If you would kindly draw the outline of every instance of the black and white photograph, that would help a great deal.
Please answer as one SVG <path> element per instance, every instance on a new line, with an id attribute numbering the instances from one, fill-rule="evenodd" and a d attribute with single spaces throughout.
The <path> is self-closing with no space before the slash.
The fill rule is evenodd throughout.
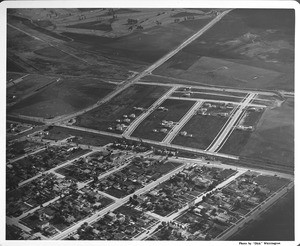
<path id="1" fill-rule="evenodd" d="M 297 196 L 295 190 L 296 161 L 295 152 L 295 73 L 297 69 L 295 61 L 297 2 L 285 1 L 268 1 L 269 5 L 252 2 L 247 6 L 213 2 L 150 4 L 92 1 L 87 4 L 69 1 L 62 3 L 47 1 L 8 1 L 1 5 L 3 30 L 2 55 L 2 87 L 2 161 L 3 219 L 1 245 L 42 245 L 47 242 L 68 245 L 95 245 L 127 241 L 126 245 L 138 241 L 157 241 L 162 244 L 168 241 L 192 241 L 203 245 L 209 241 L 226 245 L 300 245 L 300 239 L 296 234 Z"/>

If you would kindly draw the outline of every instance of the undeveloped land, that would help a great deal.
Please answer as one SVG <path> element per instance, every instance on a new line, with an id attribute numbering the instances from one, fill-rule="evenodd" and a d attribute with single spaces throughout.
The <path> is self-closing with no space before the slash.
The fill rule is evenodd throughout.
<path id="1" fill-rule="evenodd" d="M 97 79 L 77 78 L 64 78 L 31 96 L 23 100 L 12 107 L 9 112 L 14 114 L 18 114 L 37 117 L 50 118 L 65 114 L 72 113 L 89 106 L 95 103 L 113 90 L 115 86 L 111 84 L 109 84 Z"/>
<path id="2" fill-rule="evenodd" d="M 144 85 L 133 85 L 122 92 L 109 101 L 102 105 L 84 114 L 77 117 L 75 124 L 79 126 L 84 127 L 90 128 L 98 130 L 105 130 L 116 125 L 116 119 L 122 119 L 123 115 L 129 115 L 133 113 L 137 116 L 142 111 L 137 111 L 132 107 L 137 107 L 148 108 L 171 87 Z"/>

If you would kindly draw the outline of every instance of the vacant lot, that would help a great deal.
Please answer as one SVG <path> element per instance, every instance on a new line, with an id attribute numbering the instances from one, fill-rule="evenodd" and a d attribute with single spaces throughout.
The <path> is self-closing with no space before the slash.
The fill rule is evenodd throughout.
<path id="1" fill-rule="evenodd" d="M 275 163 L 279 163 L 284 164 L 288 166 L 294 166 L 294 98 L 289 98 L 283 103 L 281 107 L 276 108 L 272 109 L 267 109 L 262 116 L 258 124 L 255 132 L 251 136 L 248 142 L 241 153 L 241 155 L 246 157 L 253 158 L 259 158 L 265 160 L 273 161 Z"/>
<path id="2" fill-rule="evenodd" d="M 132 136 L 138 137 L 144 139 L 148 139 L 158 141 L 162 141 L 166 135 L 166 133 L 158 132 L 153 132 L 153 128 L 159 130 L 164 127 L 159 124 L 164 120 L 178 122 L 188 111 L 194 104 L 196 102 L 190 101 L 167 99 L 167 100 L 160 105 L 160 106 L 164 107 L 168 109 L 168 111 L 165 111 L 157 109 L 146 118 L 137 128 L 133 133 Z"/>
<path id="3" fill-rule="evenodd" d="M 283 178 L 272 176 L 261 175 L 255 178 L 255 182 L 259 184 L 257 185 L 264 186 L 269 189 L 273 192 L 274 192 L 280 189 L 285 186 L 292 181 L 289 180 L 284 178 Z"/>
<path id="4" fill-rule="evenodd" d="M 247 131 L 243 130 L 235 129 L 230 136 L 226 141 L 222 148 L 218 151 L 221 153 L 231 154 L 234 155 L 239 155 L 244 148 L 248 141 L 252 133 L 251 131 Z"/>
<path id="5" fill-rule="evenodd" d="M 39 117 L 50 118 L 65 114 L 72 113 L 89 106 L 95 103 L 108 94 L 114 89 L 114 85 L 102 82 L 101 80 L 84 78 L 64 78 L 33 95 L 25 99 L 11 108 L 10 113 Z M 20 82 L 18 85 L 23 86 Z"/>
<path id="6" fill-rule="evenodd" d="M 116 126 L 117 122 L 115 121 L 118 119 L 122 119 L 122 115 L 129 115 L 133 113 L 137 116 L 141 111 L 134 110 L 133 107 L 138 107 L 147 108 L 152 105 L 155 101 L 165 93 L 170 87 L 155 86 L 145 85 L 135 85 L 128 88 L 113 98 L 108 102 L 76 118 L 76 125 L 89 128 L 100 130 L 107 130 L 108 127 Z"/>
<path id="7" fill-rule="evenodd" d="M 295 26 L 294 21 L 295 15 L 293 10 L 235 9 L 228 14 L 219 22 L 205 33 L 199 38 L 186 47 L 162 66 L 155 71 L 155 73 L 168 76 L 196 81 L 200 83 L 249 88 L 284 89 L 289 90 L 293 90 L 294 86 L 293 67 L 294 57 L 294 34 Z M 208 58 L 212 58 L 213 63 L 202 62 L 204 57 Z"/>
<path id="8" fill-rule="evenodd" d="M 175 138 L 171 143 L 174 144 L 193 148 L 200 149 L 206 149 L 214 139 L 228 119 L 229 118 L 214 116 L 194 115 L 191 119 L 182 129 L 182 131 L 187 131 L 188 134 L 192 134 L 194 136 L 191 138 L 178 135 Z"/>

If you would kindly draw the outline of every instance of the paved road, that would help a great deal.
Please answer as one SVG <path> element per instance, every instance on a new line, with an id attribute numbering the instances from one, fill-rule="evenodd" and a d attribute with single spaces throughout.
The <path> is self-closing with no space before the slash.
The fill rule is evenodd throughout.
<path id="1" fill-rule="evenodd" d="M 146 139 L 142 139 L 142 141 L 149 144 L 158 145 L 158 146 L 172 148 L 180 150 L 189 151 L 196 153 L 222 157 L 238 160 L 238 156 L 231 155 L 227 154 L 219 153 L 198 149 L 171 144 L 166 144 L 164 143 Z M 119 138 L 122 138 L 122 135 L 114 133 L 106 132 L 92 129 L 75 126 L 64 125 L 64 127 L 83 131 L 90 132 L 107 136 L 111 136 Z M 131 140 L 140 141 L 140 138 L 129 136 L 127 139 Z"/>
<path id="2" fill-rule="evenodd" d="M 173 87 L 167 92 L 162 96 L 147 109 L 148 110 L 144 112 L 133 121 L 123 133 L 122 135 L 125 137 L 129 137 L 143 120 L 149 115 L 162 103 L 179 87 L 174 86 L 176 87 Z"/>
<path id="3" fill-rule="evenodd" d="M 219 137 L 220 135 L 226 127 L 227 125 L 231 120 L 233 116 L 236 112 L 240 106 L 238 105 L 236 105 L 232 110 L 230 113 L 230 114 L 227 120 L 220 130 L 218 134 L 215 137 L 208 147 L 207 146 L 206 150 L 209 150 L 211 147 Z"/>
<path id="4" fill-rule="evenodd" d="M 248 93 L 254 93 L 262 95 L 272 96 L 277 95 L 275 92 L 265 91 L 256 90 L 252 89 L 241 89 L 225 88 L 221 88 L 217 86 L 215 87 L 197 85 L 197 82 L 193 81 L 189 81 L 195 83 L 195 85 L 183 84 L 182 83 L 183 79 L 178 79 L 178 81 L 178 82 L 182 82 L 180 84 L 176 83 L 170 83 L 164 84 L 157 82 L 152 82 L 140 81 L 136 83 L 139 84 L 152 85 L 163 86 L 167 85 L 174 86 L 179 86 L 183 88 L 186 87 L 190 87 L 198 89 L 203 89 L 205 93 L 205 89 L 220 91 L 225 92 L 223 93 L 229 92 Z M 156 74 L 151 76 L 170 78 L 176 80 L 177 80 L 176 78 L 169 77 L 158 75 L 157 76 Z M 281 93 L 285 94 L 285 93 L 289 94 L 290 92 L 281 91 Z"/>
<path id="5" fill-rule="evenodd" d="M 220 100 L 208 99 L 193 98 L 181 97 L 176 97 L 172 96 L 168 98 L 174 100 L 179 100 L 196 101 L 203 101 L 213 103 L 229 103 L 233 105 L 241 105 L 244 103 L 240 102 L 236 102 Z M 248 106 L 253 107 L 259 107 L 264 108 L 268 107 L 266 105 L 262 105 L 258 104 L 249 103 Z M 259 98 L 258 100 L 260 100 Z"/>
<path id="6" fill-rule="evenodd" d="M 162 143 L 167 144 L 171 143 L 178 133 L 184 126 L 193 116 L 201 106 L 203 102 L 204 101 L 197 101 L 184 116 L 180 119 L 179 123 L 172 128 L 163 140 Z"/>
<path id="7" fill-rule="evenodd" d="M 250 101 L 257 95 L 253 93 L 250 93 L 247 97 L 242 103 L 238 109 L 232 117 L 230 121 L 227 125 L 225 129 L 223 129 L 223 130 L 219 137 L 211 147 L 209 150 L 211 152 L 215 152 L 219 147 L 222 143 L 228 134 L 230 132 L 236 121 L 242 113 L 245 108 L 249 106 Z"/>

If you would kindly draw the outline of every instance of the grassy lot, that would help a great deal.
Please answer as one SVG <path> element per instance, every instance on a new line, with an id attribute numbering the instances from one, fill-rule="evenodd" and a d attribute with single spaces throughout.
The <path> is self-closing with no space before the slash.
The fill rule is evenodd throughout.
<path id="1" fill-rule="evenodd" d="M 294 99 L 290 98 L 283 103 L 281 107 L 270 109 L 265 110 L 265 111 L 257 125 L 256 129 L 251 136 L 248 142 L 243 149 L 241 153 L 241 156 L 252 158 L 259 158 L 263 160 L 273 161 L 275 163 L 280 163 L 289 166 L 294 166 Z"/>
<path id="2" fill-rule="evenodd" d="M 182 131 L 187 131 L 188 134 L 192 134 L 194 136 L 191 138 L 178 135 L 175 138 L 172 142 L 173 144 L 200 149 L 206 149 L 214 139 L 223 126 L 227 120 L 227 118 L 224 118 L 215 116 L 211 116 L 195 115 L 190 120 L 182 129 Z"/>
<path id="3" fill-rule="evenodd" d="M 138 137 L 144 139 L 148 139 L 158 141 L 162 141 L 166 134 L 157 132 L 157 134 L 151 130 L 165 128 L 159 125 L 164 120 L 178 122 L 194 104 L 196 102 L 190 101 L 178 100 L 170 99 L 165 100 L 160 106 L 168 108 L 168 111 L 162 111 L 157 109 L 148 116 L 137 128 L 133 133 L 132 136 Z"/>
<path id="4" fill-rule="evenodd" d="M 290 180 L 278 177 L 262 175 L 259 176 L 255 178 L 255 182 L 256 182 L 261 186 L 265 186 L 273 192 L 277 191 L 278 190 L 283 187 L 289 183 L 290 183 Z"/>
<path id="5" fill-rule="evenodd" d="M 109 143 L 113 143 L 116 139 L 115 137 L 97 134 L 68 128 L 54 126 L 53 128 L 49 130 L 49 134 L 44 137 L 45 139 L 56 140 L 61 140 L 67 138 L 71 136 L 75 136 L 76 138 L 72 140 L 74 142 L 79 144 L 83 144 L 95 146 L 103 146 Z"/>
<path id="6" fill-rule="evenodd" d="M 247 126 L 251 126 L 255 127 L 259 121 L 264 111 L 264 110 L 259 111 L 261 112 L 252 111 L 248 111 L 250 110 L 246 111 L 246 115 L 247 114 L 243 119 L 243 121 L 242 125 Z"/>
<path id="7" fill-rule="evenodd" d="M 248 88 L 284 89 L 289 90 L 294 90 L 293 66 L 294 58 L 294 30 L 295 26 L 294 22 L 295 14 L 294 10 L 270 10 L 256 9 L 235 9 L 228 14 L 219 22 L 207 31 L 199 38 L 186 47 L 162 66 L 154 71 L 155 73 L 163 75 L 197 81 L 201 83 Z"/>
<path id="8" fill-rule="evenodd" d="M 219 151 L 221 153 L 236 155 L 239 155 L 244 148 L 248 141 L 252 133 L 251 131 L 247 131 L 236 129 L 235 129 L 227 140 L 225 144 L 223 146 Z"/>
<path id="9" fill-rule="evenodd" d="M 107 130 L 108 127 L 116 126 L 117 122 L 115 121 L 118 119 L 122 119 L 123 114 L 129 115 L 133 113 L 137 115 L 142 113 L 133 109 L 133 107 L 140 107 L 147 108 L 150 106 L 170 88 L 168 87 L 161 87 L 146 85 L 135 85 L 130 87 L 123 91 L 108 102 L 84 114 L 77 117 L 76 125 L 89 128 L 100 130 Z"/>
<path id="10" fill-rule="evenodd" d="M 25 99 L 13 106 L 10 110 L 12 113 L 30 116 L 49 118 L 65 114 L 72 113 L 87 107 L 95 103 L 108 94 L 114 89 L 114 85 L 102 82 L 101 80 L 84 78 L 64 78 L 57 82 L 56 82 L 43 90 Z M 20 82 L 18 85 L 23 86 Z"/>
<path id="11" fill-rule="evenodd" d="M 124 205 L 120 207 L 113 211 L 116 213 L 121 213 L 125 215 L 137 217 L 137 218 L 141 216 L 144 213 L 140 211 L 125 205 L 124 207 Z"/>

